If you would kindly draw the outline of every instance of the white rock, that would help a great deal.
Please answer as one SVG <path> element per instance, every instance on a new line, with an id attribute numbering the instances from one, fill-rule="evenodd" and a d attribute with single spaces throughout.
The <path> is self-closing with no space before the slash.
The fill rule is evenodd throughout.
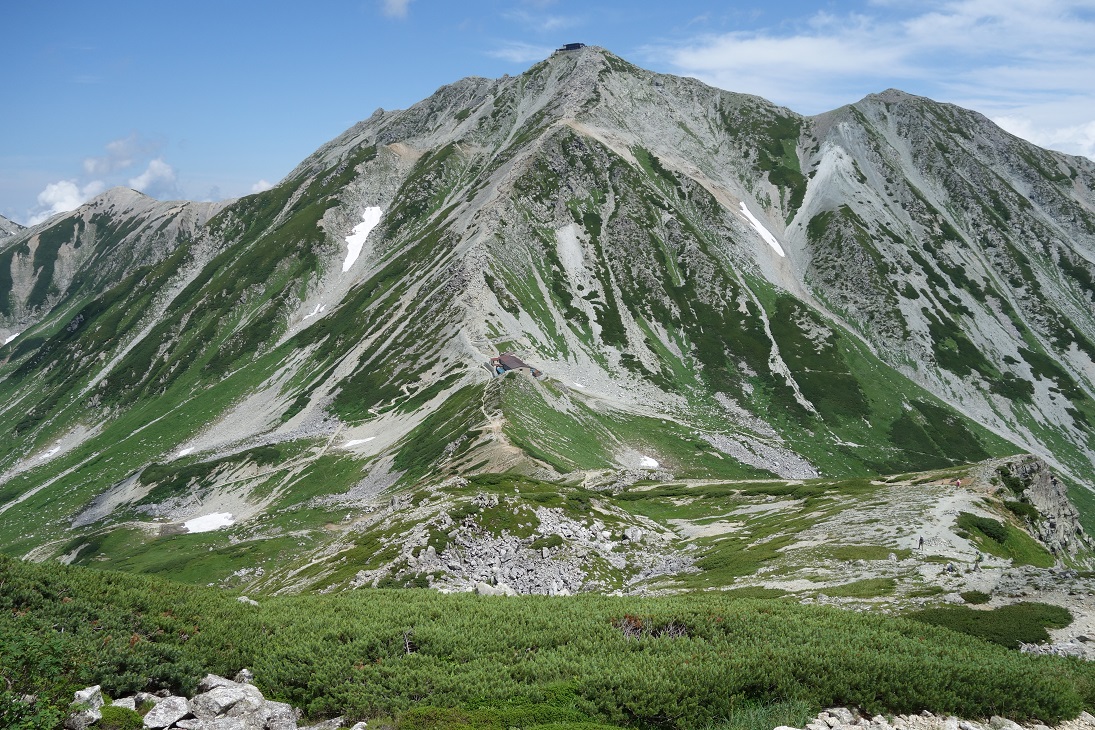
<path id="1" fill-rule="evenodd" d="M 85 730 L 100 719 L 102 715 L 100 709 L 104 704 L 100 686 L 96 685 L 74 693 L 74 702 L 79 708 L 65 720 L 64 727 L 70 730 Z"/>
<path id="2" fill-rule="evenodd" d="M 163 699 L 145 715 L 143 723 L 146 728 L 156 729 L 169 727 L 176 722 L 189 714 L 189 703 L 186 698 L 175 696 L 170 696 Z"/>

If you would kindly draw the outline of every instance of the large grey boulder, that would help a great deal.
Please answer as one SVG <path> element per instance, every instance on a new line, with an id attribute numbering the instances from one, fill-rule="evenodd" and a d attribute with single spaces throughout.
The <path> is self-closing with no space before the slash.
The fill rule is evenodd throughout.
<path id="1" fill-rule="evenodd" d="M 198 692 L 207 692 L 217 687 L 238 684 L 231 680 L 217 675 L 207 674 L 199 683 Z"/>
<path id="2" fill-rule="evenodd" d="M 297 730 L 297 725 L 298 713 L 290 704 L 273 701 L 267 701 L 266 706 L 268 712 L 266 722 L 266 730 Z"/>
<path id="3" fill-rule="evenodd" d="M 145 715 L 143 725 L 147 728 L 154 729 L 167 728 L 190 713 L 188 700 L 184 697 L 170 696 L 163 699 Z"/>
<path id="4" fill-rule="evenodd" d="M 104 703 L 100 686 L 96 685 L 76 692 L 74 696 L 74 705 L 78 706 L 77 710 L 65 720 L 64 726 L 69 730 L 84 730 L 103 717 L 100 710 Z"/>

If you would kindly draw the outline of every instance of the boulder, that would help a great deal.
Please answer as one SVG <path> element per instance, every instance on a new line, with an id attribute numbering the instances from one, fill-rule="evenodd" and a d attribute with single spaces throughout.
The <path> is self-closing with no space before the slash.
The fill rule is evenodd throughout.
<path id="1" fill-rule="evenodd" d="M 136 702 L 134 697 L 129 697 L 127 698 L 122 698 L 115 700 L 111 703 L 113 706 L 131 710 L 136 710 Z"/>
<path id="2" fill-rule="evenodd" d="M 207 692 L 198 695 L 190 700 L 190 712 L 200 719 L 210 721 L 226 716 L 245 720 L 247 725 L 256 725 L 261 728 L 266 718 L 265 699 L 259 690 L 251 685 L 232 682 L 232 683 L 220 685 Z"/>
<path id="3" fill-rule="evenodd" d="M 169 696 L 164 698 L 145 715 L 143 723 L 145 728 L 156 729 L 169 727 L 186 716 L 190 714 L 189 703 L 185 697 Z"/>
<path id="4" fill-rule="evenodd" d="M 100 686 L 97 685 L 75 692 L 73 702 L 76 707 L 75 711 L 65 720 L 64 727 L 70 730 L 85 730 L 100 719 L 102 715 L 100 709 L 104 703 Z"/>
<path id="5" fill-rule="evenodd" d="M 253 684 L 254 680 L 254 674 L 247 668 L 242 668 L 237 674 L 234 679 L 235 682 L 243 684 Z"/>
<path id="6" fill-rule="evenodd" d="M 199 692 L 207 692 L 217 687 L 236 684 L 236 683 L 223 677 L 211 674 L 207 674 L 200 682 L 198 688 Z"/>
<path id="7" fill-rule="evenodd" d="M 305 727 L 299 730 L 340 730 L 342 727 L 342 717 L 332 719 L 313 725 Z"/>
<path id="8" fill-rule="evenodd" d="M 153 694 L 145 692 L 139 692 L 134 696 L 135 708 L 150 703 L 154 705 L 162 701 L 163 698 Z"/>
<path id="9" fill-rule="evenodd" d="M 297 730 L 297 722 L 299 713 L 290 704 L 272 701 L 266 703 L 267 712 L 266 725 L 266 730 Z"/>

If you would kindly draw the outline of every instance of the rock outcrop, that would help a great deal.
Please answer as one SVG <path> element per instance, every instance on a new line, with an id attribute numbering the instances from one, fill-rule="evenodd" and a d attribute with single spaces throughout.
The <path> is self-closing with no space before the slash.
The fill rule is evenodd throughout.
<path id="1" fill-rule="evenodd" d="M 1056 556 L 1068 555 L 1074 557 L 1081 548 L 1092 549 L 1092 542 L 1080 524 L 1078 511 L 1068 497 L 1067 488 L 1046 462 L 1036 456 L 1026 455 L 1010 461 L 999 468 L 998 472 L 1004 479 L 1006 485 L 1014 491 L 1021 489 L 1019 496 L 1022 501 L 1036 508 L 1041 515 L 1041 519 L 1031 521 L 1030 528 L 1032 535 Z"/>
<path id="2" fill-rule="evenodd" d="M 152 704 L 143 717 L 143 726 L 151 730 L 168 730 L 174 728 L 181 730 L 298 730 L 298 723 L 301 713 L 286 703 L 267 700 L 257 688 L 252 685 L 253 674 L 244 668 L 231 680 L 212 674 L 207 675 L 199 685 L 199 693 L 190 699 L 179 696 L 162 697 L 145 693 L 113 701 L 113 706 L 135 711 Z M 102 718 L 101 708 L 105 703 L 98 685 L 76 693 L 75 702 L 82 706 L 66 720 L 65 727 L 69 730 L 87 730 Z M 339 720 L 333 727 L 340 727 Z M 327 726 L 322 724 L 313 728 Z"/>

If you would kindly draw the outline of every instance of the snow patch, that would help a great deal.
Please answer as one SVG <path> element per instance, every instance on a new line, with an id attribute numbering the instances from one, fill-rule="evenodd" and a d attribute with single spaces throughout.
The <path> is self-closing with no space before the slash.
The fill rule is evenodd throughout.
<path id="1" fill-rule="evenodd" d="M 194 452 L 196 448 L 190 447 L 180 450 L 175 456 L 174 458 L 180 458 L 188 455 Z"/>
<path id="2" fill-rule="evenodd" d="M 369 437 L 367 438 L 350 440 L 341 445 L 341 448 L 350 448 L 357 445 L 369 442 L 375 439 L 375 437 Z"/>
<path id="3" fill-rule="evenodd" d="M 584 253 L 578 237 L 578 228 L 576 224 L 572 223 L 556 230 L 557 248 L 562 266 L 572 281 L 579 282 L 584 271 Z"/>
<path id="4" fill-rule="evenodd" d="M 382 208 L 377 207 L 368 207 L 363 212 L 363 222 L 355 226 L 351 234 L 345 238 L 348 248 L 347 256 L 342 271 L 347 273 L 357 259 L 369 234 L 379 222 L 383 214 Z"/>
<path id="5" fill-rule="evenodd" d="M 22 332 L 16 332 L 11 335 L 4 340 L 3 345 L 7 345 L 18 337 Z"/>
<path id="6" fill-rule="evenodd" d="M 785 257 L 786 255 L 783 249 L 775 237 L 748 209 L 745 202 L 741 200 L 740 205 L 742 213 L 748 221 L 764 241 L 770 245 L 780 257 Z"/>
<path id="7" fill-rule="evenodd" d="M 314 310 L 309 314 L 304 316 L 302 319 L 306 319 L 317 316 L 325 311 L 326 307 L 325 305 L 317 304 Z M 348 265 L 344 265 L 343 271 L 348 270 Z M 352 255 L 356 258 L 357 252 Z M 360 250 L 360 244 L 358 247 L 358 253 Z M 348 263 L 352 264 L 352 260 Z"/>
<path id="8" fill-rule="evenodd" d="M 660 465 L 658 461 L 648 456 L 642 456 L 642 457 L 639 463 L 640 468 L 644 468 L 651 469 L 658 468 Z"/>
<path id="9" fill-rule="evenodd" d="M 183 526 L 191 533 L 195 533 L 212 531 L 235 524 L 231 513 L 213 513 L 211 514 L 202 516 L 186 521 Z"/>
<path id="10" fill-rule="evenodd" d="M 41 460 L 46 460 L 50 458 L 56 454 L 60 451 L 60 446 L 56 446 L 51 449 L 38 457 Z"/>

